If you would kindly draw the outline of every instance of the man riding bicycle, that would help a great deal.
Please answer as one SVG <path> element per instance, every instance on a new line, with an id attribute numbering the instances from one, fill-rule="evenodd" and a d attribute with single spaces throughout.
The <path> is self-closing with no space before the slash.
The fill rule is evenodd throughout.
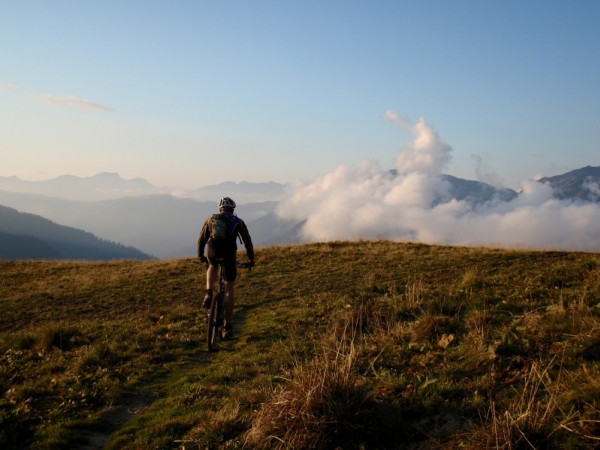
<path id="1" fill-rule="evenodd" d="M 234 285 L 237 275 L 237 238 L 239 237 L 244 245 L 251 266 L 254 265 L 254 251 L 252 241 L 245 222 L 233 213 L 237 203 L 228 197 L 223 197 L 219 203 L 219 214 L 214 214 L 207 218 L 201 230 L 198 241 L 198 256 L 201 261 L 208 264 L 206 279 L 206 292 L 203 302 L 203 307 L 209 309 L 212 299 L 213 289 L 218 273 L 218 260 L 222 259 L 225 272 L 225 319 L 223 331 L 223 337 L 227 338 L 232 336 L 232 322 L 234 303 Z M 206 245 L 206 256 L 203 254 Z"/>

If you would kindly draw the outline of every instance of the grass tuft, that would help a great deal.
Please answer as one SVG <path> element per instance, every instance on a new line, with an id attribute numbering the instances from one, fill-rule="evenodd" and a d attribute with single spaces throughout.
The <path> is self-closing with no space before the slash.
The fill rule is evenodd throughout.
<path id="1" fill-rule="evenodd" d="M 369 382 L 355 371 L 358 352 L 355 346 L 354 335 L 357 325 L 360 331 L 364 331 L 364 322 L 358 319 L 365 316 L 360 308 L 358 314 L 350 318 L 344 331 L 352 333 L 349 340 L 344 334 L 333 332 L 329 339 L 337 343 L 336 347 L 324 347 L 322 353 L 307 361 L 297 361 L 288 375 L 287 382 L 275 388 L 271 396 L 254 415 L 251 428 L 246 438 L 246 445 L 255 448 L 344 448 L 385 447 L 392 445 L 398 437 L 399 413 L 393 405 L 378 398 Z"/>
<path id="2" fill-rule="evenodd" d="M 54 322 L 45 325 L 39 328 L 36 335 L 36 344 L 39 349 L 48 351 L 54 348 L 64 351 L 70 350 L 74 347 L 80 345 L 82 342 L 82 335 L 80 331 L 73 326 L 60 322 Z"/>

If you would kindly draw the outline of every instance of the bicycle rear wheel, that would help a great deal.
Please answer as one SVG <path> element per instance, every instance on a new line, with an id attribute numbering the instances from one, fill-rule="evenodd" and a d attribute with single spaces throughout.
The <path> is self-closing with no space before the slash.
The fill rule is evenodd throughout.
<path id="1" fill-rule="evenodd" d="M 217 295 L 213 296 L 210 309 L 208 316 L 207 344 L 209 352 L 215 350 L 215 344 L 219 331 L 221 319 L 221 312 L 219 306 L 222 302 L 221 298 L 223 294 L 221 291 Z"/>

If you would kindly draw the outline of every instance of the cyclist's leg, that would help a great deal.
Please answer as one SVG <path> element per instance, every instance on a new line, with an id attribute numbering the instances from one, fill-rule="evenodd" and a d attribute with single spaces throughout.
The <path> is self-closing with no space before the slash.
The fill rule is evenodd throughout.
<path id="1" fill-rule="evenodd" d="M 218 274 L 218 258 L 220 258 L 222 253 L 215 243 L 211 239 L 207 244 L 206 255 L 208 260 L 209 266 L 207 272 L 207 283 L 206 285 L 207 289 L 212 289 L 216 281 Z"/>
<path id="2" fill-rule="evenodd" d="M 212 290 L 216 281 L 216 279 L 218 275 L 218 266 L 211 264 L 209 264 L 209 266 L 207 270 L 206 279 L 206 289 L 208 290 Z"/>

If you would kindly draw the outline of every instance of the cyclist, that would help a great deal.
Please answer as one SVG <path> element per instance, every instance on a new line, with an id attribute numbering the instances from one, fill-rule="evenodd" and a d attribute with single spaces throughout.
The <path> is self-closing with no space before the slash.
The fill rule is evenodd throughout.
<path id="1" fill-rule="evenodd" d="M 228 197 L 222 197 L 219 203 L 219 214 L 213 215 L 206 219 L 201 230 L 198 241 L 198 256 L 201 261 L 208 264 L 206 276 L 206 291 L 203 302 L 203 307 L 209 309 L 212 299 L 213 289 L 218 273 L 218 258 L 223 258 L 225 274 L 225 296 L 224 300 L 225 318 L 223 333 L 224 338 L 232 338 L 232 323 L 234 303 L 234 285 L 237 275 L 237 238 L 239 237 L 244 245 L 251 266 L 254 266 L 254 251 L 252 241 L 246 225 L 234 212 L 236 205 L 235 201 Z M 222 218 L 226 221 L 227 229 L 227 234 L 217 239 L 215 229 L 218 225 L 216 221 Z M 203 253 L 206 245 L 206 257 Z"/>

